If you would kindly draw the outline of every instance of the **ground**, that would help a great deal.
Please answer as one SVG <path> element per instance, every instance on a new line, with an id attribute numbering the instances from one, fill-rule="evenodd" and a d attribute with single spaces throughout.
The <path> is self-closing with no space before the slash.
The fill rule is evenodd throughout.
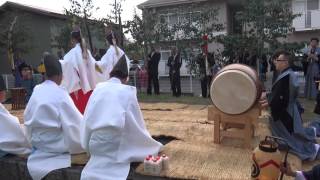
<path id="1" fill-rule="evenodd" d="M 171 170 L 162 174 L 162 176 L 173 178 L 198 179 L 250 179 L 252 149 L 243 149 L 241 140 L 228 139 L 224 139 L 221 145 L 213 144 L 213 122 L 207 121 L 207 107 L 212 104 L 210 99 L 188 96 L 184 96 L 177 98 L 167 94 L 149 96 L 145 94 L 139 94 L 138 96 L 147 127 L 150 132 L 155 138 L 160 140 L 166 144 L 163 153 L 169 154 Z M 314 107 L 314 101 L 300 99 L 306 110 L 303 116 L 306 123 L 317 116 L 312 112 Z M 264 137 L 264 134 L 268 133 L 266 122 L 262 120 L 258 125 L 256 132 L 256 136 L 255 143 Z M 314 163 L 303 163 L 303 165 L 295 158 L 291 156 L 289 159 L 292 160 L 295 168 L 309 169 Z M 17 111 L 10 111 L 21 120 L 23 119 L 23 110 Z M 138 173 L 143 173 L 141 165 L 137 170 Z M 10 105 L 5 106 L 10 109 Z"/>

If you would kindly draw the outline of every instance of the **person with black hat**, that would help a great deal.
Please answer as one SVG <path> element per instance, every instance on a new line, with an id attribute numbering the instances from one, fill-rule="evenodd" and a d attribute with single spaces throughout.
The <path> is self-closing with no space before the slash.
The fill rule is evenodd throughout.
<path id="1" fill-rule="evenodd" d="M 147 155 L 156 155 L 160 150 L 163 145 L 153 139 L 146 128 L 144 120 L 137 99 L 137 92 L 135 87 L 126 85 L 128 81 L 129 71 L 129 60 L 123 55 L 111 71 L 109 80 L 98 84 L 91 96 L 84 117 L 84 125 L 81 134 L 82 134 L 81 143 L 83 147 L 90 155 L 90 159 L 82 171 L 81 176 L 81 180 L 102 179 L 126 179 L 130 169 L 130 162 L 142 162 Z"/>
<path id="2" fill-rule="evenodd" d="M 100 70 L 96 63 L 96 60 L 92 56 L 89 50 L 87 49 L 85 41 L 82 37 L 80 30 L 77 26 L 71 34 L 72 43 L 74 46 L 64 57 L 61 61 L 64 78 L 61 84 L 70 94 L 76 106 L 82 114 L 84 112 L 87 102 L 92 92 L 95 87 L 97 82 L 96 78 Z"/>
<path id="3" fill-rule="evenodd" d="M 99 62 L 97 62 L 103 73 L 98 76 L 98 80 L 99 82 L 103 82 L 107 81 L 110 77 L 110 73 L 114 66 L 118 61 L 125 53 L 117 44 L 118 44 L 118 37 L 114 31 L 109 27 L 106 31 L 106 40 L 108 45 L 109 43 L 109 47 L 107 51 L 103 56 Z"/>
<path id="4" fill-rule="evenodd" d="M 84 152 L 81 146 L 80 139 L 80 129 L 83 117 L 74 104 L 71 98 L 66 90 L 59 86 L 63 78 L 62 75 L 62 68 L 57 58 L 51 55 L 46 55 L 44 58 L 44 63 L 46 71 L 46 80 L 41 84 L 36 86 L 24 113 L 25 125 L 28 140 L 30 141 L 34 150 L 28 158 L 27 166 L 31 177 L 35 180 L 39 180 L 45 177 L 50 172 L 57 169 L 66 168 L 71 166 L 71 154 L 76 154 Z"/>
<path id="5" fill-rule="evenodd" d="M 19 120 L 18 118 L 10 114 L 10 112 L 6 109 L 2 103 L 5 99 L 6 95 L 6 87 L 2 76 L 0 76 L 0 120 L 1 118 L 0 125 L 0 158 L 8 154 L 25 155 L 30 153 L 31 151 L 31 146 L 28 141 L 24 134 L 23 130 L 20 125 Z"/>

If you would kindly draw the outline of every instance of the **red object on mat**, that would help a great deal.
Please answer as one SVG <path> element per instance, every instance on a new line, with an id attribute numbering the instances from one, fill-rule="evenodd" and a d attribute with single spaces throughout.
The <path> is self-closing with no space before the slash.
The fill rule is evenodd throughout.
<path id="1" fill-rule="evenodd" d="M 70 95 L 74 103 L 78 109 L 83 115 L 85 110 L 85 109 L 88 101 L 92 93 L 92 90 L 88 92 L 85 95 L 81 89 L 76 92 L 71 93 Z"/>

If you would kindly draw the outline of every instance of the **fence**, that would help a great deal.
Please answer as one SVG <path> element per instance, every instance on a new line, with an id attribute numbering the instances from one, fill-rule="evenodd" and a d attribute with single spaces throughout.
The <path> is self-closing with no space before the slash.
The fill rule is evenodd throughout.
<path id="1" fill-rule="evenodd" d="M 6 90 L 8 90 L 15 87 L 15 79 L 13 75 L 11 74 L 4 74 L 2 75 L 5 83 Z M 40 84 L 42 81 L 43 76 L 40 74 L 33 74 L 33 77 L 35 84 Z"/>
<path id="2" fill-rule="evenodd" d="M 197 96 L 201 94 L 201 90 L 200 79 L 196 77 L 189 75 L 191 76 L 181 76 L 181 90 L 183 94 L 190 94 L 195 95 Z M 135 86 L 139 92 L 146 92 L 147 86 L 147 78 L 143 79 L 139 76 L 137 72 L 133 71 L 131 71 L 129 77 L 129 85 Z M 171 88 L 169 76 L 159 76 L 159 80 L 160 92 L 163 93 L 171 93 Z"/>
<path id="3" fill-rule="evenodd" d="M 182 93 L 192 94 L 196 96 L 200 96 L 201 92 L 201 88 L 200 79 L 196 77 L 192 76 L 181 76 L 181 87 Z M 147 86 L 147 79 L 143 80 L 146 82 L 142 82 L 142 80 L 140 76 L 135 71 L 131 71 L 130 73 L 129 80 L 129 84 L 136 87 L 139 92 L 146 92 Z M 169 93 L 171 92 L 170 81 L 169 77 L 167 76 L 159 76 L 159 78 L 160 92 L 165 93 Z M 15 87 L 15 79 L 13 75 L 11 74 L 2 74 L 3 78 L 5 82 L 6 89 L 8 90 Z M 303 95 L 304 91 L 305 79 L 303 72 L 295 72 L 295 73 L 298 77 L 299 86 L 300 91 L 300 95 Z M 35 81 L 36 85 L 42 82 L 42 75 L 40 74 L 34 74 L 33 77 Z M 266 85 L 269 88 L 271 88 L 271 83 L 267 82 Z M 271 77 L 269 73 L 268 81 L 272 80 L 271 79 Z"/>

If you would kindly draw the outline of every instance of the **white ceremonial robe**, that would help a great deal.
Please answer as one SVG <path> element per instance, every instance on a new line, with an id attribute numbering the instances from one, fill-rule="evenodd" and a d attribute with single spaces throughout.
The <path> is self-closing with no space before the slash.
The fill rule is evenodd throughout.
<path id="1" fill-rule="evenodd" d="M 96 82 L 98 72 L 95 69 L 95 65 L 96 61 L 92 56 L 89 50 L 88 49 L 88 53 L 89 57 L 88 60 L 84 60 L 82 56 L 82 52 L 80 44 L 79 43 L 65 55 L 63 60 L 59 60 L 62 66 L 63 76 L 63 80 L 61 84 L 62 88 L 63 87 L 70 93 L 77 91 L 81 88 L 84 93 L 86 93 L 95 88 L 97 81 Z"/>
<path id="2" fill-rule="evenodd" d="M 80 128 L 82 120 L 82 116 L 75 106 L 68 93 L 54 82 L 47 79 L 45 82 L 35 87 L 32 95 L 24 113 L 27 136 L 32 145 L 34 150 L 28 159 L 27 165 L 30 174 L 34 180 L 39 180 L 44 177 L 50 172 L 57 169 L 66 168 L 71 166 L 71 154 L 75 154 L 84 152 L 80 142 Z"/>
<path id="3" fill-rule="evenodd" d="M 147 130 L 145 124 L 138 102 L 135 88 L 131 86 L 121 84 L 120 80 L 116 78 L 112 78 L 106 82 L 98 84 L 91 97 L 90 98 L 84 117 L 85 124 L 83 127 L 81 141 L 83 147 L 91 156 L 89 161 L 84 168 L 81 175 L 81 180 L 100 180 L 124 180 L 127 178 L 130 168 L 130 162 L 142 162 L 147 155 L 157 155 L 163 145 L 153 139 Z"/>
<path id="4" fill-rule="evenodd" d="M 3 151 L 4 153 L 8 153 L 12 154 L 21 155 L 29 154 L 31 151 L 31 146 L 27 139 L 25 135 L 22 127 L 20 126 L 18 118 L 10 114 L 4 106 L 0 103 L 0 151 Z"/>
<path id="5" fill-rule="evenodd" d="M 121 57 L 125 54 L 123 50 L 118 47 L 117 46 L 119 54 L 117 55 L 115 47 L 116 46 L 110 45 L 109 49 L 107 51 L 100 61 L 97 62 L 97 63 L 103 72 L 103 74 L 99 74 L 98 78 L 97 76 L 97 81 L 99 82 L 103 82 L 107 81 L 110 77 L 110 75 L 109 75 L 115 65 Z M 126 56 L 127 61 L 130 63 L 128 57 Z"/>

